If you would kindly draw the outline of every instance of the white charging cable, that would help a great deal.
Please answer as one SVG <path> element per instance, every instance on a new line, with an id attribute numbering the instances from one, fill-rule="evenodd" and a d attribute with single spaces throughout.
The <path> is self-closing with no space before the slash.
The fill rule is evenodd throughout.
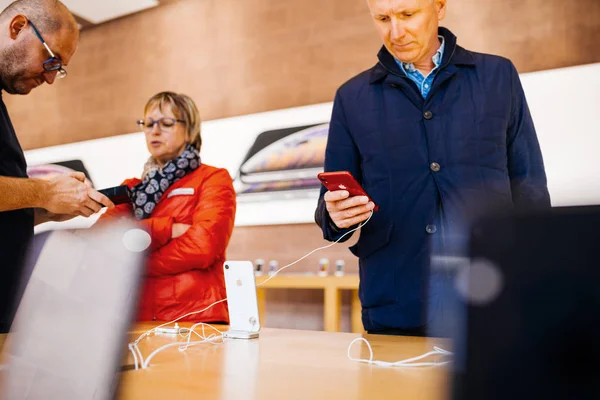
<path id="1" fill-rule="evenodd" d="M 371 345 L 366 339 L 361 337 L 352 341 L 349 346 L 347 352 L 348 359 L 352 361 L 365 363 L 387 367 L 402 367 L 404 368 L 442 366 L 451 363 L 451 361 L 435 362 L 416 362 L 428 357 L 436 355 L 439 356 L 453 356 L 453 353 L 436 346 L 433 347 L 434 350 L 419 356 L 395 362 L 390 362 L 373 360 L 373 353 Z M 360 341 L 365 342 L 369 350 L 369 359 L 353 358 L 350 353 L 353 345 Z"/>
<path id="2" fill-rule="evenodd" d="M 224 336 L 220 330 L 210 324 L 202 323 L 198 323 L 189 328 L 179 328 L 179 336 L 185 338 L 186 342 L 180 342 L 170 343 L 155 350 L 151 353 L 147 359 L 144 359 L 136 342 L 129 343 L 129 349 L 132 353 L 134 358 L 134 363 L 136 371 L 140 367 L 144 369 L 148 367 L 151 359 L 158 353 L 167 348 L 175 346 L 180 346 L 178 351 L 186 351 L 189 347 L 203 343 L 222 344 Z M 206 335 L 205 327 L 209 327 L 219 334 Z M 193 333 L 202 340 L 192 342 L 191 339 Z M 196 332 L 196 327 L 202 326 L 202 334 Z"/>
<path id="3" fill-rule="evenodd" d="M 139 362 L 136 350 L 135 351 L 133 343 L 129 343 L 128 346 L 128 347 L 132 354 L 133 355 L 135 368 L 137 371 L 139 363 Z"/>
<path id="4" fill-rule="evenodd" d="M 133 342 L 128 345 L 129 349 L 132 353 L 134 357 L 135 369 L 138 370 L 138 365 L 145 369 L 144 365 L 147 365 L 141 352 L 138 345 L 141 340 L 146 337 L 155 332 L 160 328 L 169 325 L 189 316 L 201 313 L 209 309 L 215 305 L 224 302 L 228 299 L 223 299 L 213 303 L 202 310 L 191 312 L 180 317 L 172 321 L 164 323 L 145 332 L 141 335 Z"/>
<path id="5" fill-rule="evenodd" d="M 213 344 L 214 340 L 223 339 L 223 333 L 217 329 L 205 323 L 199 323 L 190 328 L 189 335 L 194 333 L 204 339 L 197 342 L 191 342 L 189 336 L 187 342 L 179 342 L 171 343 L 153 351 L 147 359 L 144 359 L 138 345 L 141 340 L 146 337 L 155 332 L 160 328 L 177 322 L 186 317 L 204 312 L 219 303 L 225 302 L 227 298 L 215 302 L 200 311 L 191 312 L 169 322 L 164 323 L 145 332 L 141 335 L 133 342 L 128 345 L 129 350 L 132 352 L 136 371 L 140 366 L 144 369 L 149 366 L 149 360 L 164 349 L 178 345 L 181 346 L 188 344 L 184 349 L 180 348 L 180 351 L 185 351 L 189 346 L 209 342 Z M 314 253 L 321 250 L 329 248 L 338 243 L 345 237 L 351 234 L 364 226 L 369 222 L 373 215 L 372 210 L 369 218 L 355 228 L 347 232 L 335 241 L 327 245 L 313 250 L 299 259 L 285 266 L 280 268 L 272 274 L 269 278 L 257 285 L 258 286 L 263 285 L 278 274 L 279 272 L 292 266 L 303 260 Z M 212 338 L 204 336 L 204 325 L 210 326 L 221 334 Z M 200 335 L 192 329 L 199 325 L 203 325 L 203 335 Z M 180 328 L 180 334 L 183 329 L 184 331 L 188 328 Z"/>
<path id="6" fill-rule="evenodd" d="M 184 342 L 176 342 L 167 344 L 154 350 L 142 364 L 142 368 L 144 369 L 148 368 L 152 359 L 160 352 L 170 347 L 179 346 L 179 351 L 182 352 L 186 351 L 189 347 L 205 343 L 220 344 L 224 343 L 224 339 L 223 332 L 208 324 L 202 323 L 198 323 L 189 328 L 181 328 L 187 333 L 182 333 L 180 334 L 188 339 Z M 205 325 L 215 330 L 218 334 L 213 334 L 206 336 L 205 329 Z M 192 342 L 191 340 L 192 332 L 201 338 L 201 340 Z M 195 328 L 200 325 L 202 326 L 202 334 L 195 332 Z"/>
<path id="7" fill-rule="evenodd" d="M 367 220 L 366 220 L 361 224 L 357 227 L 347 232 L 335 241 L 327 245 L 315 249 L 299 259 L 279 269 L 273 273 L 270 277 L 259 284 L 256 285 L 260 287 L 277 275 L 279 272 L 292 266 L 303 260 L 314 253 L 321 250 L 329 248 L 338 243 L 345 237 L 361 228 L 369 222 L 373 215 L 373 210 L 371 213 Z"/>
<path id="8" fill-rule="evenodd" d="M 178 349 L 181 351 L 185 351 L 188 347 L 192 345 L 191 338 L 193 334 L 197 335 L 200 339 L 216 344 L 220 344 L 224 343 L 224 333 L 215 327 L 209 324 L 205 323 L 196 323 L 190 328 L 182 328 L 179 335 L 187 339 L 187 343 Z M 205 331 L 205 327 L 209 327 L 219 334 L 212 334 L 207 336 Z M 202 326 L 202 332 L 201 334 L 195 331 L 198 326 Z M 222 342 L 217 342 L 220 338 Z"/>

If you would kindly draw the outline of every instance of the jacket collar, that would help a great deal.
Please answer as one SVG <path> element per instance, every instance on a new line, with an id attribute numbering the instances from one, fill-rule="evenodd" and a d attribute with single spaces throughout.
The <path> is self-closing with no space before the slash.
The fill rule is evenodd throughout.
<path id="1" fill-rule="evenodd" d="M 475 66 L 472 53 L 457 45 L 457 38 L 449 29 L 442 27 L 438 27 L 438 34 L 444 37 L 445 43 L 445 48 L 440 70 L 450 64 L 466 66 Z M 385 78 L 388 74 L 392 74 L 404 77 L 405 75 L 399 67 L 394 58 L 383 45 L 378 54 L 379 63 L 372 69 L 370 80 L 370 84 L 380 81 Z"/>

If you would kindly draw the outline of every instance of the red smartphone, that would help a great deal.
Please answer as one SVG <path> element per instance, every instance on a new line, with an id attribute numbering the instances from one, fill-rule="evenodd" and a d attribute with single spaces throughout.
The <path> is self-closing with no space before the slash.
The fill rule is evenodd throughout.
<path id="1" fill-rule="evenodd" d="M 319 173 L 317 177 L 326 188 L 330 191 L 347 190 L 351 196 L 365 196 L 369 198 L 369 200 L 375 204 L 374 211 L 378 211 L 379 207 L 371 198 L 362 187 L 348 171 L 338 171 L 334 172 L 327 172 Z"/>

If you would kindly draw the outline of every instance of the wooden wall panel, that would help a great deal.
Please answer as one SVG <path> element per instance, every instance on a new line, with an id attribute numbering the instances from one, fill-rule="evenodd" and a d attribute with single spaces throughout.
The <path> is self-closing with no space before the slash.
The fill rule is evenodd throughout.
<path id="1" fill-rule="evenodd" d="M 332 100 L 337 87 L 350 77 L 374 64 L 380 43 L 371 22 L 364 0 L 182 0 L 169 2 L 157 8 L 84 30 L 78 52 L 69 68 L 69 77 L 51 87 L 42 87 L 25 97 L 5 97 L 24 149 L 30 149 L 115 135 L 135 131 L 134 120 L 139 117 L 146 100 L 156 92 L 167 89 L 188 93 L 196 99 L 205 120 L 323 102 Z M 600 0 L 449 0 L 445 25 L 454 30 L 463 46 L 474 50 L 499 54 L 511 58 L 521 72 L 532 71 L 600 61 L 597 43 L 600 38 Z"/>

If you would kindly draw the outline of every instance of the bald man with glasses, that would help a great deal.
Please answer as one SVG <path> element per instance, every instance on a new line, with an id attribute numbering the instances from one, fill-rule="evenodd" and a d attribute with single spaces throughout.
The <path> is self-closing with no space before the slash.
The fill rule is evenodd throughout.
<path id="1" fill-rule="evenodd" d="M 49 221 L 64 221 L 77 216 L 87 217 L 97 212 L 104 206 L 113 207 L 113 203 L 105 196 L 86 185 L 84 173 L 77 173 L 56 177 L 50 180 L 28 179 L 26 161 L 2 97 L 4 93 L 26 95 L 44 83 L 53 84 L 56 78 L 64 78 L 67 74 L 65 68 L 76 51 L 79 39 L 79 33 L 76 21 L 64 4 L 55 0 L 16 0 L 0 14 L 0 133 L 0 332 L 7 332 L 12 321 L 18 282 L 28 245 L 32 239 L 34 225 Z"/>

